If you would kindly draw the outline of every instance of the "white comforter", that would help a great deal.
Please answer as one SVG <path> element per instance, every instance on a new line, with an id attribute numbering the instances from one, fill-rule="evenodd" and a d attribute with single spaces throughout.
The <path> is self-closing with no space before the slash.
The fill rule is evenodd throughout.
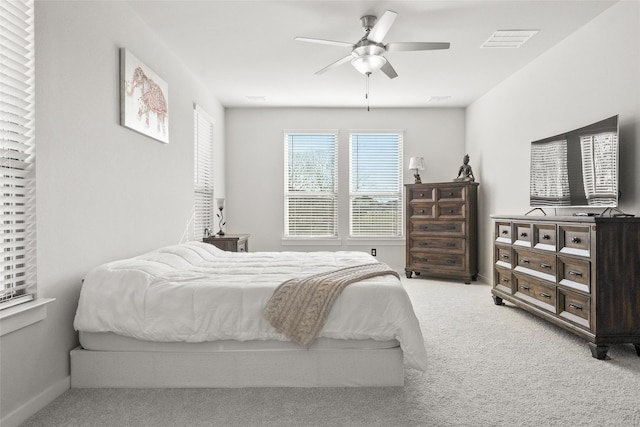
<path id="1" fill-rule="evenodd" d="M 263 318 L 262 312 L 274 289 L 285 280 L 344 267 L 375 262 L 375 258 L 363 252 L 268 252 L 243 253 L 227 252 L 200 242 L 191 242 L 167 247 L 133 258 L 104 264 L 90 271 L 83 284 L 74 324 L 75 330 L 90 332 L 110 332 L 147 341 L 175 342 L 198 342 L 228 339 L 239 340 L 287 340 Z M 320 334 L 321 338 L 398 340 L 405 355 L 405 361 L 408 366 L 424 371 L 426 366 L 426 352 L 419 324 L 408 296 L 400 281 L 395 276 L 388 275 L 369 279 L 349 285 L 337 299 Z"/>

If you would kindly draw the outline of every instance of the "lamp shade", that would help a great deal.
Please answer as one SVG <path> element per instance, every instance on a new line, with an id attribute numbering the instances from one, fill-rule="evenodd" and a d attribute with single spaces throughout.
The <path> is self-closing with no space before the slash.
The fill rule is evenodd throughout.
<path id="1" fill-rule="evenodd" d="M 424 170 L 424 161 L 423 157 L 411 157 L 409 161 L 409 166 L 408 168 L 412 170 Z"/>
<path id="2" fill-rule="evenodd" d="M 216 205 L 217 209 L 221 210 L 224 209 L 225 203 L 225 199 L 223 198 L 216 198 Z"/>
<path id="3" fill-rule="evenodd" d="M 372 73 L 378 71 L 387 61 L 384 57 L 377 55 L 365 54 L 354 58 L 351 62 L 352 64 L 360 73 L 365 74 Z"/>

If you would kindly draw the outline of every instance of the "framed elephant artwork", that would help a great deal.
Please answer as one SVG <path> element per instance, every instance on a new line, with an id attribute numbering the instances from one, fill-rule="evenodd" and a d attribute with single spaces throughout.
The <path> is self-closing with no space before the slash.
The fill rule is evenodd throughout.
<path id="1" fill-rule="evenodd" d="M 120 48 L 120 125 L 129 128 L 164 143 L 169 143 L 169 118 L 168 87 L 167 83 L 125 48 Z"/>

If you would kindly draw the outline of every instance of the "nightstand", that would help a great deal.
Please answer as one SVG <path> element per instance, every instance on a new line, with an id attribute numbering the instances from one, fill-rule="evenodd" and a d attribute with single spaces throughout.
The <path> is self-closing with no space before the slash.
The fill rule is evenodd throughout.
<path id="1" fill-rule="evenodd" d="M 226 251 L 237 252 L 248 252 L 248 242 L 249 234 L 226 234 L 223 236 L 213 236 L 204 238 L 202 242 L 212 244 L 221 249 Z"/>

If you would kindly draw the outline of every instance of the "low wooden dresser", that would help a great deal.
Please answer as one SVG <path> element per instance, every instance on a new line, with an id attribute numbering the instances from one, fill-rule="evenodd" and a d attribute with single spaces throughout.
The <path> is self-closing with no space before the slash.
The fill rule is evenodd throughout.
<path id="1" fill-rule="evenodd" d="M 494 220 L 494 265 L 492 295 L 496 305 L 503 305 L 503 299 L 587 340 L 593 357 L 604 360 L 607 356 L 608 343 L 633 343 L 640 357 L 640 218 L 616 217 L 565 217 L 491 216 Z"/>
<path id="2" fill-rule="evenodd" d="M 212 244 L 221 249 L 226 251 L 237 252 L 248 252 L 248 242 L 249 234 L 226 234 L 222 236 L 217 236 L 205 237 L 202 241 L 206 243 Z"/>
<path id="3" fill-rule="evenodd" d="M 438 183 L 406 184 L 406 266 L 405 270 L 407 278 L 411 278 L 412 274 L 463 280 L 468 284 L 477 279 L 478 269 L 477 219 L 477 194 L 478 182 L 446 182 Z"/>

